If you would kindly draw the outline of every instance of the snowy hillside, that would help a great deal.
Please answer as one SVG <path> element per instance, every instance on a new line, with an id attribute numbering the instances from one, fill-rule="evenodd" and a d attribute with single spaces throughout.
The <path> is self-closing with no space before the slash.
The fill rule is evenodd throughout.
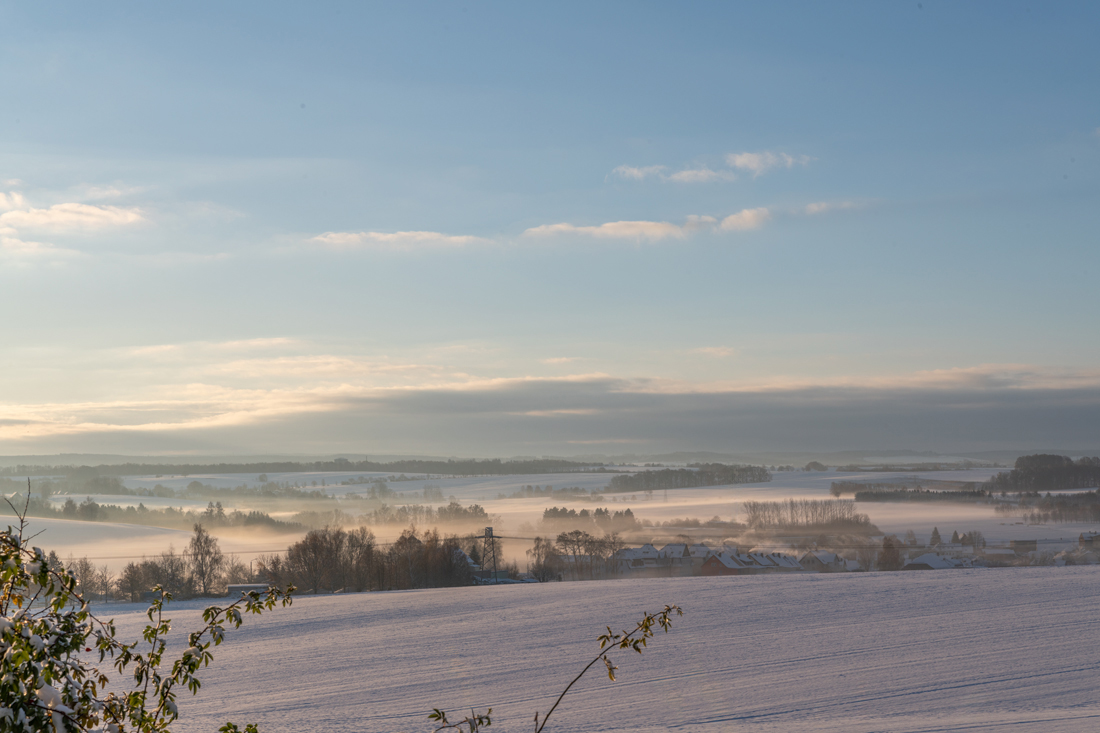
<path id="1" fill-rule="evenodd" d="M 426 716 L 433 705 L 457 712 L 494 707 L 494 731 L 530 731 L 534 711 L 546 712 L 555 696 L 596 650 L 595 638 L 606 624 L 631 627 L 642 611 L 675 602 L 686 610 L 670 635 L 659 635 L 643 657 L 619 652 L 620 681 L 612 683 L 596 669 L 566 699 L 547 731 L 724 731 L 795 732 L 1100 730 L 1097 592 L 1100 568 L 1079 567 L 797 576 L 694 578 L 465 588 L 300 598 L 291 606 L 248 621 L 217 652 L 199 697 L 183 701 L 177 732 L 210 731 L 227 721 L 260 723 L 261 731 L 418 731 L 428 729 Z M 195 625 L 202 603 L 191 601 L 173 608 L 174 628 L 180 633 Z M 143 619 L 137 606 L 116 616 L 125 637 L 134 635 Z"/>

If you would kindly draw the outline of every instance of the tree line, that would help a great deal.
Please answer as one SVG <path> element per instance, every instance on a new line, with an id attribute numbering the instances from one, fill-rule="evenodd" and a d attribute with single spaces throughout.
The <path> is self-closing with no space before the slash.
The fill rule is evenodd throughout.
<path id="1" fill-rule="evenodd" d="M 1036 454 L 1019 457 L 1011 471 L 998 473 L 989 480 L 986 485 L 989 490 L 996 492 L 1013 492 L 1052 491 L 1087 488 L 1100 488 L 1100 457 L 1083 457 L 1075 461 L 1067 456 L 1048 454 Z"/>
<path id="2" fill-rule="evenodd" d="M 204 511 L 183 510 L 172 507 L 160 509 L 151 509 L 143 505 L 123 507 L 111 504 L 100 504 L 88 496 L 80 504 L 70 497 L 59 507 L 48 500 L 37 496 L 29 496 L 25 513 L 29 516 L 89 521 L 115 522 L 173 528 L 188 528 L 199 522 L 216 527 L 264 527 L 277 532 L 296 532 L 305 529 L 305 525 L 299 522 L 278 520 L 263 512 L 255 510 L 244 512 L 239 510 L 225 511 L 220 502 L 210 502 Z M 0 504 L 0 514 L 12 514 L 10 507 Z"/>
<path id="3" fill-rule="evenodd" d="M 697 464 L 691 468 L 642 471 L 631 475 L 627 474 L 614 476 L 610 481 L 606 490 L 612 493 L 688 488 L 719 485 L 767 482 L 772 480 L 772 474 L 762 466 L 716 464 Z"/>
<path id="4" fill-rule="evenodd" d="M 301 540 L 291 545 L 286 552 L 262 556 L 257 560 L 258 574 L 266 582 L 279 586 L 291 584 L 306 592 L 353 592 L 458 586 L 472 584 L 474 577 L 469 558 L 463 545 L 477 541 L 471 538 L 464 540 L 456 536 L 441 536 L 435 529 L 421 533 L 414 528 L 406 529 L 395 542 L 387 546 L 377 543 L 374 534 L 362 526 L 349 531 L 339 527 L 327 527 L 311 531 Z"/>
<path id="5" fill-rule="evenodd" d="M 344 458 L 335 458 L 330 460 L 309 462 L 281 461 L 242 463 L 193 464 L 146 464 L 129 462 L 121 464 L 93 466 L 18 465 L 0 469 L 0 475 L 13 476 L 66 476 L 72 478 L 88 478 L 100 476 L 172 475 L 255 473 L 345 472 L 352 471 L 391 473 L 401 472 L 461 476 L 563 473 L 607 469 L 598 464 L 561 459 L 481 460 L 428 460 L 410 459 L 388 462 L 354 461 Z"/>
<path id="6" fill-rule="evenodd" d="M 836 499 L 832 500 L 790 499 L 783 501 L 748 501 L 743 504 L 746 525 L 751 529 L 787 529 L 791 528 L 806 529 L 829 529 L 867 532 L 875 529 L 870 523 L 868 515 L 857 512 L 855 502 L 851 500 Z"/>
<path id="7" fill-rule="evenodd" d="M 540 525 L 545 529 L 552 531 L 560 531 L 566 529 L 574 529 L 595 528 L 604 532 L 624 532 L 637 529 L 641 526 L 630 509 L 612 511 L 605 508 L 597 508 L 591 512 L 587 509 L 579 510 L 563 507 L 551 507 L 544 509 Z"/>
<path id="8" fill-rule="evenodd" d="M 527 551 L 528 571 L 539 581 L 598 579 L 616 576 L 615 555 L 627 545 L 617 533 L 611 532 L 599 536 L 577 529 L 557 534 L 557 538 L 536 537 L 532 548 Z"/>
<path id="9" fill-rule="evenodd" d="M 1100 522 L 1100 491 L 1089 491 L 1073 494 L 1041 495 L 1037 492 L 1020 493 L 1018 503 L 1001 502 L 994 508 L 998 514 L 1006 516 L 1018 516 L 1032 524 L 1047 523 Z"/>

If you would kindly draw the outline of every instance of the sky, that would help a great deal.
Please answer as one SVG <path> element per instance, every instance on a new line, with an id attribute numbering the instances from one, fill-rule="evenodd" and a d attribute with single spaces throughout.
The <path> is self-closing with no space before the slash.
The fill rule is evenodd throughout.
<path id="1" fill-rule="evenodd" d="M 1100 49 L 1100 7 L 1087 3 L 494 3 L 201 3 L 29 4 L 0 1 L 0 403 L 0 453 L 418 453 L 477 456 L 655 453 L 672 450 L 1100 450 L 1100 250 Z"/>

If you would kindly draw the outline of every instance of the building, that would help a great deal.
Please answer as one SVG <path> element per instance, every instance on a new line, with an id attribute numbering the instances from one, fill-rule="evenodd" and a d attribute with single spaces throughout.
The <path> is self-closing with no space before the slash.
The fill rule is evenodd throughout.
<path id="1" fill-rule="evenodd" d="M 844 572 L 848 570 L 847 562 L 841 557 L 835 553 L 819 550 L 806 552 L 798 561 L 801 567 L 808 571 L 821 572 Z"/>

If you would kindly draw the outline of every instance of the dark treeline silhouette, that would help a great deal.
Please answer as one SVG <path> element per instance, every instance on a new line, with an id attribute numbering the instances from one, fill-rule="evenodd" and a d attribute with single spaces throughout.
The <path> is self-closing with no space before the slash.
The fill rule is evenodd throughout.
<path id="1" fill-rule="evenodd" d="M 37 496 L 28 496 L 26 511 L 28 516 L 104 522 L 115 522 L 174 528 L 190 528 L 196 521 L 212 527 L 263 527 L 280 532 L 300 531 L 306 527 L 300 522 L 278 520 L 263 512 L 254 510 L 245 512 L 239 510 L 225 511 L 220 502 L 210 502 L 204 511 L 183 510 L 171 507 L 149 509 L 143 505 L 122 507 L 111 504 L 100 504 L 89 496 L 79 503 L 70 497 L 59 507 L 48 500 Z M 0 502 L 0 515 L 13 513 L 10 507 Z"/>
<path id="2" fill-rule="evenodd" d="M 358 471 L 392 473 L 396 472 L 470 476 L 562 473 L 584 471 L 607 471 L 605 467 L 595 464 L 556 459 L 536 459 L 503 461 L 499 459 L 471 460 L 401 460 L 383 463 L 367 460 L 351 461 L 342 457 L 327 461 L 196 464 L 147 464 L 131 463 L 95 466 L 61 466 L 21 465 L 0 469 L 0 475 L 15 476 L 61 476 L 78 479 L 85 479 L 104 476 L 223 474 L 232 473 L 281 473 Z"/>
<path id="3" fill-rule="evenodd" d="M 1030 523 L 1051 523 L 1100 522 L 1100 492 L 1089 491 L 1071 494 L 1041 495 L 1037 492 L 1020 492 L 1019 503 L 999 503 L 995 509 L 998 514 L 1020 517 Z"/>
<path id="4" fill-rule="evenodd" d="M 352 592 L 470 585 L 473 581 L 473 574 L 461 540 L 455 536 L 442 537 L 434 530 L 420 534 L 413 527 L 404 531 L 398 540 L 387 547 L 380 546 L 371 532 L 362 526 L 351 531 L 331 527 L 310 531 L 303 539 L 289 547 L 286 553 L 261 556 L 258 561 L 260 575 L 265 581 L 278 586 L 293 584 L 302 592 Z"/>
<path id="5" fill-rule="evenodd" d="M 234 487 L 217 487 L 194 480 L 181 490 L 159 484 L 153 487 L 126 487 L 118 476 L 98 476 L 89 478 L 51 477 L 32 480 L 31 485 L 34 492 L 44 497 L 55 495 L 72 494 L 196 499 L 207 498 L 230 498 L 253 497 L 333 500 L 332 496 L 318 489 L 300 488 L 287 482 L 282 483 L 267 481 L 260 485 L 241 485 Z M 0 491 L 20 490 L 26 487 L 25 482 L 0 477 Z M 386 486 L 380 480 L 371 486 L 371 491 L 376 491 L 376 486 Z"/>
<path id="6" fill-rule="evenodd" d="M 763 466 L 713 464 L 697 464 L 691 468 L 644 471 L 631 475 L 622 475 L 614 476 L 609 483 L 607 491 L 617 493 L 639 491 L 647 491 L 733 484 L 769 482 L 773 476 Z"/>
<path id="7" fill-rule="evenodd" d="M 497 498 L 535 498 L 539 497 L 558 498 L 573 498 L 579 496 L 587 496 L 591 493 L 586 489 L 579 487 L 568 487 L 557 489 L 550 485 L 544 487 L 536 485 L 525 485 L 511 494 L 499 494 Z"/>
<path id="8" fill-rule="evenodd" d="M 783 501 L 748 501 L 744 503 L 745 523 L 750 529 L 843 529 L 849 531 L 874 532 L 875 528 L 870 522 L 868 515 L 856 512 L 855 502 L 851 500 L 836 499 L 832 500 L 791 499 Z"/>
<path id="9" fill-rule="evenodd" d="M 1047 454 L 1019 456 L 1012 471 L 998 473 L 987 482 L 986 487 L 993 492 L 1017 492 L 1050 491 L 1100 487 L 1100 457 L 1083 457 L 1075 461 L 1071 457 Z"/>
<path id="10" fill-rule="evenodd" d="M 595 527 L 604 532 L 623 532 L 638 529 L 640 526 L 631 509 L 613 511 L 603 508 L 597 508 L 591 512 L 587 509 L 579 510 L 562 507 L 552 507 L 544 510 L 541 525 L 548 530 L 557 531 L 568 529 L 582 529 Z"/>
<path id="11" fill-rule="evenodd" d="M 489 521 L 490 517 L 483 507 L 477 504 L 464 507 L 457 502 L 453 501 L 434 510 L 432 506 L 418 505 L 406 505 L 394 508 L 384 504 L 376 510 L 364 512 L 357 519 L 360 523 L 376 525 L 381 524 L 399 525 L 445 523 L 483 523 Z"/>
<path id="12" fill-rule="evenodd" d="M 918 488 L 914 489 L 883 489 L 878 488 L 856 491 L 853 498 L 858 502 L 952 502 L 973 503 L 988 500 L 989 493 L 981 489 L 953 491 L 937 491 Z"/>

